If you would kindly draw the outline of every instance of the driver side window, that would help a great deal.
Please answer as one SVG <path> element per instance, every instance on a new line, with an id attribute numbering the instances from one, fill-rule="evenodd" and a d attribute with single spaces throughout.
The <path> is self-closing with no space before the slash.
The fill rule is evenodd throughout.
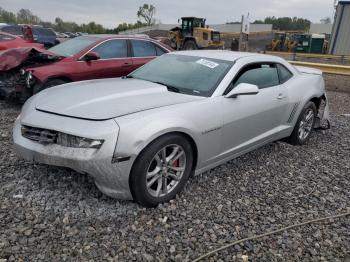
<path id="1" fill-rule="evenodd" d="M 259 63 L 255 64 L 252 64 L 245 67 L 240 71 L 234 79 L 225 93 L 226 94 L 238 85 L 242 83 L 252 84 L 257 86 L 262 89 L 274 86 L 279 85 L 279 78 L 277 68 L 275 64 L 271 63 Z"/>

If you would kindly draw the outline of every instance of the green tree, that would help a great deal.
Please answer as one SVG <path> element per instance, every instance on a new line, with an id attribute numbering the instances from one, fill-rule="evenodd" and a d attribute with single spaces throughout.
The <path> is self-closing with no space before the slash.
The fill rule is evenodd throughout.
<path id="1" fill-rule="evenodd" d="M 30 10 L 26 9 L 20 9 L 17 14 L 17 23 L 26 24 L 40 24 L 41 21 L 39 17 L 35 15 L 32 14 Z"/>
<path id="2" fill-rule="evenodd" d="M 273 25 L 273 29 L 278 30 L 284 30 L 307 31 L 310 27 L 311 23 L 309 20 L 301 18 L 296 17 L 290 18 L 292 17 L 285 17 L 277 18 L 273 16 L 274 17 L 269 17 L 265 18 L 264 23 L 267 24 L 271 24 Z"/>
<path id="3" fill-rule="evenodd" d="M 139 9 L 137 13 L 137 17 L 144 20 L 147 25 L 152 25 L 154 22 L 154 18 L 153 18 L 156 12 L 156 8 L 153 5 L 145 4 L 143 6 L 139 7 Z"/>
<path id="4" fill-rule="evenodd" d="M 6 23 L 13 24 L 17 23 L 17 19 L 15 14 L 11 12 L 7 11 L 0 7 L 0 22 L 2 23 Z"/>

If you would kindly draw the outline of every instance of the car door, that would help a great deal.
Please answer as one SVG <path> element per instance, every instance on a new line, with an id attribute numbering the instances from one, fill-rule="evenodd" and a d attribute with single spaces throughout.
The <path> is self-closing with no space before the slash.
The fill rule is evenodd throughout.
<path id="1" fill-rule="evenodd" d="M 155 44 L 149 41 L 145 40 L 130 40 L 132 53 L 133 66 L 132 64 L 133 70 L 134 70 L 138 68 L 156 57 L 161 55 L 165 53 L 165 52 L 162 48 Z"/>
<path id="2" fill-rule="evenodd" d="M 84 57 L 80 58 L 77 64 L 78 68 L 76 68 L 75 73 L 75 79 L 79 80 L 120 77 L 127 75 L 130 71 L 132 67 L 132 60 L 129 56 L 128 52 L 127 41 L 126 39 L 111 39 L 103 42 L 93 48 L 88 52 L 96 52 L 100 57 L 100 59 L 88 61 L 84 61 Z"/>
<path id="3" fill-rule="evenodd" d="M 279 111 L 281 102 L 277 99 L 278 95 L 279 78 L 276 64 L 263 62 L 261 63 L 254 63 L 243 67 L 238 73 L 229 86 L 225 93 L 226 94 L 241 83 L 253 84 L 259 86 L 259 93 L 254 95 L 241 95 L 234 98 L 223 98 L 223 120 L 224 124 L 223 128 L 222 147 L 223 156 L 244 151 L 260 145 L 269 141 L 273 140 L 278 132 L 282 115 Z"/>

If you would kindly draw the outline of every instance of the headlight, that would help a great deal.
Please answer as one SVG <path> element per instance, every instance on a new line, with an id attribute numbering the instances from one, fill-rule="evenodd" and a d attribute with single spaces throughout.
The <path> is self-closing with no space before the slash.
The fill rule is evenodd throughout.
<path id="1" fill-rule="evenodd" d="M 34 78 L 31 71 L 28 71 L 26 77 L 26 83 L 28 88 L 30 88 L 34 82 Z"/>
<path id="2" fill-rule="evenodd" d="M 104 141 L 102 140 L 98 140 L 80 137 L 63 133 L 58 133 L 57 138 L 57 144 L 65 147 L 82 148 L 90 148 L 99 149 L 102 145 Z"/>

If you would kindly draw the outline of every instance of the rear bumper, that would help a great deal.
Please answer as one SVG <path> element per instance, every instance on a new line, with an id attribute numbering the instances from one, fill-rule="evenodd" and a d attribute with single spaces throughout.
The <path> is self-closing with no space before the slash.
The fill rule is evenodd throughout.
<path id="1" fill-rule="evenodd" d="M 31 115 L 23 117 L 21 116 L 16 120 L 13 131 L 13 137 L 15 150 L 20 157 L 28 161 L 46 164 L 49 165 L 67 167 L 82 173 L 87 173 L 93 177 L 98 188 L 105 194 L 118 199 L 132 199 L 131 193 L 129 187 L 129 175 L 131 167 L 130 161 L 118 163 L 112 163 L 112 158 L 117 141 L 119 129 L 118 125 L 112 120 L 104 121 L 89 121 L 58 116 L 36 111 Z M 30 126 L 54 130 L 74 135 L 78 135 L 95 139 L 99 138 L 105 140 L 100 149 L 90 149 L 65 147 L 55 144 L 41 144 L 35 141 L 30 140 L 22 136 L 21 131 L 22 124 Z"/>

